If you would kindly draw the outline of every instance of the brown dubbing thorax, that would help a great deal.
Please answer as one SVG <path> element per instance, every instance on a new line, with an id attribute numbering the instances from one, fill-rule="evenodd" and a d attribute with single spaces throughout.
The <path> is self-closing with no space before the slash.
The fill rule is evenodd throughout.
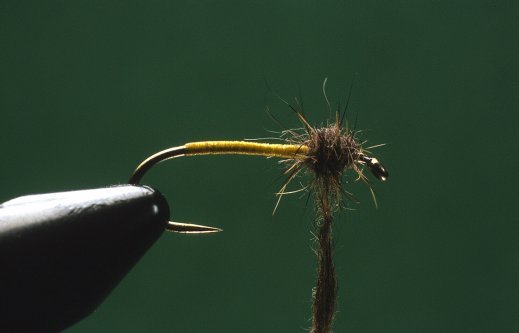
<path id="1" fill-rule="evenodd" d="M 313 129 L 309 136 L 307 144 L 309 148 L 309 157 L 305 162 L 310 169 L 315 173 L 317 177 L 330 177 L 335 178 L 339 177 L 346 168 L 351 167 L 354 162 L 357 158 L 359 153 L 359 146 L 351 134 L 344 133 L 336 123 L 334 123 L 324 128 Z"/>

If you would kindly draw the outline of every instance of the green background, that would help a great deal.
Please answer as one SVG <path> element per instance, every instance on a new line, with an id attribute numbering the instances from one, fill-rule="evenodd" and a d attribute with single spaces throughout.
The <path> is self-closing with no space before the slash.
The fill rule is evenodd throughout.
<path id="1" fill-rule="evenodd" d="M 512 1 L 369 1 L 361 0 L 235 1 L 0 1 L 0 133 L 1 137 L 0 202 L 25 194 L 89 188 L 125 183 L 134 167 L 146 156 L 164 148 L 198 140 L 258 138 L 274 135 L 267 131 L 280 129 L 264 112 L 266 104 L 287 127 L 299 127 L 297 120 L 273 95 L 270 90 L 288 99 L 301 94 L 311 123 L 324 123 L 328 114 L 321 90 L 323 79 L 328 76 L 328 94 L 332 100 L 345 99 L 350 83 L 355 82 L 350 106 L 370 143 L 390 143 L 376 152 L 392 175 L 386 183 L 375 182 L 380 208 L 375 210 L 366 188 L 357 182 L 346 185 L 362 202 L 352 211 L 342 213 L 335 226 L 336 262 L 340 286 L 335 332 L 516 332 L 519 328 L 519 223 L 517 216 L 519 97 L 519 3 Z M 311 289 L 314 282 L 315 262 L 311 247 L 312 207 L 296 195 L 284 199 L 274 217 L 272 213 L 283 170 L 274 159 L 255 157 L 210 157 L 202 156 L 167 162 L 146 175 L 144 182 L 161 190 L 170 202 L 173 219 L 223 227 L 224 233 L 197 237 L 165 233 L 95 313 L 66 332 L 305 332 L 310 324 Z"/>

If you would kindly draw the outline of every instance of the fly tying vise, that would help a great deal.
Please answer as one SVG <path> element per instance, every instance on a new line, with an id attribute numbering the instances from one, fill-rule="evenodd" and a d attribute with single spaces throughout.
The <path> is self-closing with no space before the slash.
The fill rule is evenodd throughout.
<path id="1" fill-rule="evenodd" d="M 368 186 L 374 198 L 370 182 L 362 171 L 367 168 L 378 180 L 385 181 L 388 177 L 388 171 L 368 150 L 377 146 L 366 147 L 356 136 L 357 132 L 342 125 L 344 117 L 337 112 L 335 121 L 323 127 L 311 127 L 302 112 L 289 105 L 304 126 L 304 132 L 289 129 L 282 132 L 284 144 L 238 141 L 211 141 L 193 142 L 161 151 L 147 158 L 135 169 L 128 184 L 96 189 L 52 193 L 19 197 L 0 204 L 0 264 L 6 273 L 0 276 L 0 292 L 2 296 L 0 303 L 0 331 L 12 331 L 11 326 L 18 331 L 40 331 L 43 326 L 50 331 L 60 331 L 82 319 L 94 310 L 165 230 L 187 234 L 210 233 L 222 231 L 215 227 L 169 221 L 170 210 L 166 200 L 157 190 L 139 183 L 144 175 L 156 164 L 174 157 L 216 154 L 252 155 L 281 158 L 286 167 L 286 180 L 278 193 L 278 203 L 282 195 L 298 191 L 286 191 L 287 186 L 301 171 L 306 170 L 313 176 L 308 188 L 316 194 L 318 211 L 323 219 L 315 224 L 328 233 L 320 237 L 319 272 L 327 273 L 325 283 L 318 282 L 314 298 L 316 318 L 326 318 L 313 321 L 330 323 L 334 313 L 336 287 L 333 266 L 321 265 L 332 263 L 331 250 L 331 226 L 332 216 L 342 193 L 348 193 L 341 185 L 341 176 L 349 169 L 353 169 L 360 180 Z M 311 332 L 326 332 L 320 329 Z"/>

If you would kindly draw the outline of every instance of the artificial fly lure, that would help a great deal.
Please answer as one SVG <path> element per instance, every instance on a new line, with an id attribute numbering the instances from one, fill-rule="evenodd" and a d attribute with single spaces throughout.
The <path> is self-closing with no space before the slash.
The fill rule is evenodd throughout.
<path id="1" fill-rule="evenodd" d="M 161 151 L 144 160 L 135 170 L 130 180 L 130 184 L 137 184 L 148 170 L 159 162 L 181 156 L 216 154 L 229 154 L 252 155 L 281 158 L 283 163 L 287 166 L 285 172 L 286 180 L 277 194 L 278 198 L 276 208 L 282 195 L 307 190 L 314 193 L 317 215 L 315 223 L 316 252 L 318 264 L 316 284 L 313 290 L 312 321 L 311 333 L 331 333 L 336 306 L 337 284 L 332 249 L 332 225 L 334 213 L 341 208 L 341 201 L 344 194 L 352 196 L 342 185 L 343 174 L 351 168 L 356 174 L 358 179 L 368 186 L 376 206 L 375 196 L 370 182 L 363 171 L 366 167 L 376 179 L 384 181 L 389 177 L 387 170 L 368 150 L 378 146 L 364 147 L 365 142 L 359 141 L 356 129 L 350 129 L 345 121 L 346 106 L 342 111 L 338 108 L 333 122 L 323 127 L 311 126 L 304 115 L 302 106 L 296 98 L 296 107 L 282 100 L 296 115 L 303 126 L 303 130 L 286 130 L 281 133 L 285 143 L 281 144 L 240 141 L 208 141 L 188 143 Z M 298 176 L 302 170 L 307 170 L 312 175 L 312 179 L 308 185 L 299 190 L 287 192 L 287 185 Z M 329 108 L 331 109 L 325 90 L 326 79 L 323 84 L 323 92 Z"/>

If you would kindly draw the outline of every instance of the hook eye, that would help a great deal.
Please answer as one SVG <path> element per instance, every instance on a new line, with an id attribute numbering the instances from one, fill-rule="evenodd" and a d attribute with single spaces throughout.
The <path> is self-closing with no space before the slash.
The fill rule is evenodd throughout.
<path id="1" fill-rule="evenodd" d="M 360 162 L 365 163 L 368 168 L 373 175 L 378 179 L 382 181 L 386 181 L 388 179 L 389 175 L 388 171 L 385 168 L 376 158 L 365 156 L 367 155 L 363 155 L 359 158 Z"/>

